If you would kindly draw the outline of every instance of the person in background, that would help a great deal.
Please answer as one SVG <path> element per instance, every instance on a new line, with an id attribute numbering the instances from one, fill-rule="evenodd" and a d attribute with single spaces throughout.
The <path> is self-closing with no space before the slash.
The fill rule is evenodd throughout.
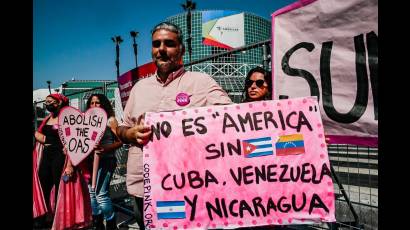
<path id="1" fill-rule="evenodd" d="M 95 178 L 95 184 L 93 184 L 93 180 L 90 180 L 89 185 L 89 189 L 91 201 L 93 225 L 94 229 L 99 230 L 108 229 L 106 230 L 118 229 L 116 225 L 116 218 L 109 192 L 110 182 L 115 169 L 117 161 L 115 155 L 115 150 L 121 147 L 123 143 L 117 138 L 116 130 L 118 123 L 115 117 L 114 111 L 108 98 L 103 94 L 92 94 L 87 101 L 86 106 L 87 109 L 97 107 L 103 108 L 107 115 L 107 126 L 100 142 L 94 149 L 87 159 L 90 172 L 94 172 L 92 178 Z M 106 222 L 106 228 L 103 222 L 104 218 Z"/>
<path id="2" fill-rule="evenodd" d="M 272 100 L 272 77 L 270 72 L 261 67 L 255 67 L 249 71 L 247 75 L 245 80 L 245 84 L 243 94 L 243 102 L 250 102 L 257 101 Z M 276 229 L 285 230 L 292 229 L 285 226 L 278 225 L 274 226 L 264 226 L 252 227 L 240 228 L 241 230 L 272 229 Z"/>
<path id="3" fill-rule="evenodd" d="M 245 81 L 245 85 L 243 93 L 243 98 L 242 102 L 250 102 L 257 101 L 272 100 L 272 79 L 271 72 L 264 69 L 260 67 L 255 67 L 249 71 L 246 77 Z M 268 229 L 288 230 L 295 229 L 290 226 L 282 225 L 277 225 L 273 226 L 266 226 L 252 227 L 240 228 L 241 230 Z M 326 143 L 329 144 L 327 137 L 326 139 Z M 302 226 L 304 225 L 299 225 Z"/>
<path id="4" fill-rule="evenodd" d="M 33 187 L 34 213 L 34 217 L 38 217 L 36 223 L 40 227 L 51 227 L 52 221 L 52 213 L 55 208 L 60 182 L 62 175 L 66 175 L 69 177 L 72 175 L 74 170 L 70 160 L 68 160 L 65 169 L 64 167 L 67 157 L 64 151 L 63 145 L 59 138 L 58 129 L 58 116 L 60 111 L 69 104 L 69 99 L 61 94 L 54 93 L 47 96 L 44 103 L 46 108 L 50 113 L 43 121 L 38 130 L 34 134 L 38 151 L 35 151 L 33 158 L 38 158 L 39 165 L 33 164 L 34 175 L 35 180 L 39 180 L 41 186 L 37 186 L 37 181 Z M 51 197 L 53 186 L 54 188 L 54 197 Z"/>
<path id="5" fill-rule="evenodd" d="M 260 67 L 255 67 L 249 71 L 247 75 L 245 80 L 245 84 L 243 94 L 243 98 L 242 102 L 247 102 L 267 100 L 272 100 L 272 77 L 270 72 Z"/>
<path id="6" fill-rule="evenodd" d="M 142 149 L 143 145 L 147 143 L 152 133 L 149 127 L 144 125 L 143 115 L 147 112 L 169 111 L 195 107 L 226 104 L 231 104 L 232 102 L 225 91 L 207 74 L 196 72 L 185 71 L 182 62 L 182 57 L 185 51 L 183 43 L 182 31 L 176 25 L 166 22 L 162 22 L 154 27 L 152 34 L 152 57 L 157 67 L 156 75 L 140 80 L 134 85 L 132 89 L 124 110 L 124 120 L 119 126 L 117 130 L 120 138 L 124 143 L 131 144 L 128 155 L 127 166 L 126 184 L 128 193 L 135 197 L 135 215 L 140 229 L 144 229 L 143 216 L 143 197 L 144 193 L 143 180 L 143 163 Z"/>

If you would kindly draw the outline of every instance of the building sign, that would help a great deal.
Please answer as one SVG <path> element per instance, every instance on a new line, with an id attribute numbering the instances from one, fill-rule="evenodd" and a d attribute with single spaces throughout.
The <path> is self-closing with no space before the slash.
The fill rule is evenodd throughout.
<path id="1" fill-rule="evenodd" d="M 256 102 L 230 105 L 195 108 L 172 112 L 146 113 L 145 124 L 151 127 L 153 134 L 152 141 L 143 147 L 144 207 L 144 221 L 148 229 L 185 229 L 232 228 L 253 226 L 292 224 L 305 224 L 315 222 L 335 222 L 335 204 L 334 191 L 323 127 L 316 97 L 297 98 L 297 99 Z"/>
<path id="2" fill-rule="evenodd" d="M 298 1 L 272 14 L 272 66 L 274 99 L 284 94 L 290 98 L 309 96 L 317 96 L 325 127 L 325 132 L 330 139 L 330 143 L 341 143 L 363 145 L 376 147 L 378 140 L 378 0 L 347 0 L 343 1 L 331 0 L 310 0 L 308 1 Z"/>
<path id="3" fill-rule="evenodd" d="M 204 45 L 214 46 L 227 49 L 231 49 L 240 47 L 245 45 L 244 32 L 244 13 L 239 13 L 235 11 L 223 11 L 220 10 L 216 11 L 202 11 L 202 37 Z"/>

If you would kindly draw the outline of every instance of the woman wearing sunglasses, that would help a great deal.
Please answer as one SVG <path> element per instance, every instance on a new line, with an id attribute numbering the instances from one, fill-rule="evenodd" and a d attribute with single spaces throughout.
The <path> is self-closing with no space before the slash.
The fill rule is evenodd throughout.
<path id="1" fill-rule="evenodd" d="M 272 83 L 271 76 L 270 72 L 260 67 L 255 67 L 249 71 L 246 77 L 245 82 L 244 90 L 242 94 L 243 98 L 242 102 L 250 102 L 255 101 L 272 100 Z M 287 229 L 282 226 L 260 226 L 258 227 L 253 227 L 239 228 L 242 230 L 277 229 Z"/>
<path id="2" fill-rule="evenodd" d="M 266 100 L 272 100 L 272 83 L 271 76 L 270 72 L 260 67 L 255 67 L 249 71 L 246 77 L 245 81 L 245 85 L 243 93 L 243 102 L 259 101 Z"/>

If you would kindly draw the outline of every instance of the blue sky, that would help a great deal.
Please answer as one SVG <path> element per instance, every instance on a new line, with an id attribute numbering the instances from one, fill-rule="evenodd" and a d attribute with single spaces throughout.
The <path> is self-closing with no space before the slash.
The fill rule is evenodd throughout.
<path id="1" fill-rule="evenodd" d="M 140 32 L 137 38 L 138 50 L 138 65 L 144 64 L 151 61 L 151 42 L 150 31 L 153 26 L 169 17 L 183 12 L 181 5 L 185 0 L 102 0 L 35 0 L 33 6 L 33 89 L 47 88 L 46 80 L 51 80 L 51 88 L 58 87 L 64 82 L 74 78 L 78 80 L 116 80 L 115 51 L 115 44 L 110 38 L 119 34 L 124 40 L 120 46 L 120 74 L 125 72 L 135 67 L 135 59 L 132 46 L 131 29 Z M 274 11 L 295 1 L 296 0 L 195 0 L 198 10 L 207 10 L 212 9 L 233 10 L 251 12 L 268 19 Z"/>

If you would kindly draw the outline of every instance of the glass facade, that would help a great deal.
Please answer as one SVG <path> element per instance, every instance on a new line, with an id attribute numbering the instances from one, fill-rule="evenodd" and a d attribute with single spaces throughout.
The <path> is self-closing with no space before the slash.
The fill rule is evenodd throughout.
<path id="1" fill-rule="evenodd" d="M 206 73 L 212 76 L 225 90 L 234 102 L 240 103 L 244 85 L 244 80 L 247 73 L 250 69 L 256 66 L 262 66 L 263 62 L 263 47 L 258 47 L 252 49 L 233 54 L 197 64 L 192 66 L 192 70 Z M 245 46 L 269 39 L 271 36 L 271 21 L 251 13 L 244 12 L 244 32 Z M 227 49 L 205 45 L 202 44 L 202 11 L 192 11 L 192 62 L 207 57 L 211 55 L 228 51 Z M 184 63 L 189 63 L 188 45 L 185 38 L 188 38 L 187 29 L 187 13 L 182 13 L 165 19 L 179 26 L 183 32 L 184 42 L 186 49 L 183 59 Z"/>

